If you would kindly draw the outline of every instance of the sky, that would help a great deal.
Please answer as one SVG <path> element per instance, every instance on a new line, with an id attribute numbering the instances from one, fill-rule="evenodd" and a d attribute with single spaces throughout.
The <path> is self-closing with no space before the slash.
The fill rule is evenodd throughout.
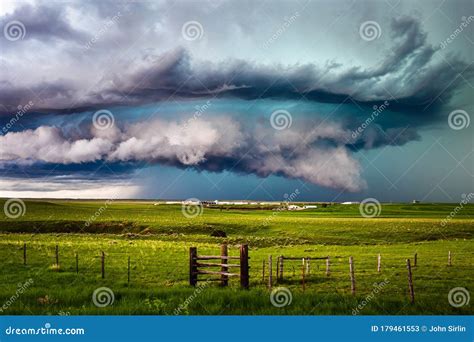
<path id="1" fill-rule="evenodd" d="M 233 1 L 229 0 L 171 1 L 164 0 L 148 1 L 3 1 L 0 8 L 0 198 L 57 198 L 246 199 L 284 201 L 291 193 L 298 193 L 297 201 L 359 201 L 370 197 L 382 201 L 460 202 L 465 194 L 474 192 L 474 134 L 471 118 L 474 111 L 474 2 L 466 0 L 444 1 Z"/>

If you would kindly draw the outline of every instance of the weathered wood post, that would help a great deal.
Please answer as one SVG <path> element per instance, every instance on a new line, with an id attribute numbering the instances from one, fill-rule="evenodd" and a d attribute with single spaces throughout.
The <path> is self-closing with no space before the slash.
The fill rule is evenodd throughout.
<path id="1" fill-rule="evenodd" d="M 248 250 L 248 246 L 249 245 L 245 244 L 240 246 L 240 273 L 241 287 L 245 289 L 249 289 L 249 265 L 248 258 L 249 260 Z"/>
<path id="2" fill-rule="evenodd" d="M 130 281 L 130 268 L 131 264 L 130 260 L 130 256 L 128 256 L 127 272 L 127 282 L 129 285 Z"/>
<path id="3" fill-rule="evenodd" d="M 302 258 L 302 290 L 305 291 L 305 258 Z"/>
<path id="4" fill-rule="evenodd" d="M 195 247 L 190 247 L 189 254 L 189 282 L 191 286 L 196 286 L 197 282 L 197 269 L 196 264 L 197 260 L 197 248 Z"/>
<path id="5" fill-rule="evenodd" d="M 451 252 L 450 250 L 448 253 L 448 266 L 451 266 L 452 265 Z"/>
<path id="6" fill-rule="evenodd" d="M 26 265 L 27 263 L 27 246 L 25 242 L 23 245 L 23 264 Z"/>
<path id="7" fill-rule="evenodd" d="M 55 252 L 56 266 L 59 267 L 59 247 L 57 244 L 55 247 Z"/>
<path id="8" fill-rule="evenodd" d="M 416 267 L 417 265 L 417 253 L 415 253 L 414 256 L 414 260 L 413 267 Z"/>
<path id="9" fill-rule="evenodd" d="M 413 304 L 415 300 L 414 288 L 413 285 L 412 272 L 410 263 L 410 259 L 409 259 L 406 260 L 408 273 L 408 281 L 410 297 L 410 302 Z"/>
<path id="10" fill-rule="evenodd" d="M 262 283 L 265 283 L 265 265 L 266 263 L 264 258 L 262 261 Z"/>
<path id="11" fill-rule="evenodd" d="M 268 284 L 268 288 L 271 289 L 272 287 L 273 282 L 272 275 L 272 255 L 270 255 L 268 259 L 268 269 L 269 273 Z"/>
<path id="12" fill-rule="evenodd" d="M 379 272 L 380 274 L 381 270 L 381 254 L 378 254 L 377 263 L 377 272 Z"/>
<path id="13" fill-rule="evenodd" d="M 280 279 L 279 275 L 280 273 L 280 268 L 279 270 L 280 262 L 280 256 L 277 257 L 276 266 L 276 283 L 279 283 Z"/>
<path id="14" fill-rule="evenodd" d="M 102 250 L 101 255 L 101 274 L 103 280 L 105 277 L 105 254 Z"/>
<path id="15" fill-rule="evenodd" d="M 227 264 L 229 263 L 227 258 L 228 254 L 228 249 L 227 244 L 222 244 L 221 247 L 221 255 L 223 258 L 221 259 L 221 263 L 226 265 Z M 223 274 L 221 276 L 221 286 L 227 286 L 228 284 L 228 276 Z M 226 266 L 221 266 L 221 272 L 223 272 L 227 273 L 228 271 L 228 267 Z"/>
<path id="16" fill-rule="evenodd" d="M 326 276 L 329 276 L 330 274 L 330 258 L 331 257 L 327 256 L 326 261 Z"/>
<path id="17" fill-rule="evenodd" d="M 283 274 L 284 270 L 284 257 L 282 254 L 280 257 L 279 277 L 281 282 L 283 281 L 284 273 Z"/>
<path id="18" fill-rule="evenodd" d="M 355 279 L 354 274 L 354 269 L 353 256 L 349 257 L 350 274 L 351 284 L 351 291 L 352 295 L 355 295 L 356 291 Z"/>
<path id="19" fill-rule="evenodd" d="M 79 264 L 78 253 L 75 253 L 76 270 L 77 275 L 79 271 Z"/>

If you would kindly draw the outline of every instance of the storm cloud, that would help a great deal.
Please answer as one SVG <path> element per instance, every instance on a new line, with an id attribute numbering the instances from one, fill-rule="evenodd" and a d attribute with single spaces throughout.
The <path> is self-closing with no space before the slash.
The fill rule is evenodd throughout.
<path id="1" fill-rule="evenodd" d="M 92 90 L 84 91 L 77 79 L 68 79 L 66 74 L 56 81 L 51 80 L 23 86 L 16 86 L 8 80 L 0 80 L 0 99 L 4 107 L 4 114 L 13 112 L 16 107 L 31 100 L 32 93 L 39 94 L 40 101 L 36 102 L 33 110 L 47 112 L 73 112 L 106 108 L 122 105 L 132 106 L 161 101 L 185 99 L 231 97 L 245 100 L 264 99 L 302 99 L 323 103 L 339 103 L 347 101 L 369 105 L 386 100 L 392 101 L 393 108 L 412 108 L 420 115 L 431 105 L 429 115 L 435 116 L 438 104 L 448 101 L 464 80 L 472 78 L 474 67 L 452 54 L 447 61 L 436 59 L 436 53 L 440 48 L 429 44 L 418 20 L 408 17 L 400 17 L 391 20 L 391 45 L 381 61 L 370 67 L 354 66 L 344 66 L 339 63 L 327 63 L 321 66 L 312 63 L 296 65 L 267 65 L 237 59 L 215 62 L 193 58 L 185 48 L 179 47 L 160 54 L 146 52 L 135 58 L 118 64 L 117 69 L 103 76 Z M 65 28 L 60 35 L 69 35 L 75 39 L 77 33 L 71 33 L 69 28 Z M 37 35 L 42 32 L 39 22 L 33 25 Z M 49 15 L 58 15 L 54 12 L 45 11 Z"/>
<path id="2" fill-rule="evenodd" d="M 112 126 L 104 130 L 91 126 L 86 138 L 71 139 L 57 127 L 42 126 L 35 129 L 9 133 L 0 137 L 0 163 L 26 164 L 45 163 L 70 164 L 90 163 L 98 161 L 136 163 L 143 162 L 217 172 L 228 170 L 241 173 L 249 173 L 264 177 L 275 174 L 290 178 L 299 178 L 318 185 L 355 191 L 365 188 L 365 182 L 361 179 L 359 163 L 351 155 L 345 144 L 350 137 L 350 132 L 334 123 L 323 123 L 313 128 L 302 128 L 285 132 L 280 132 L 270 127 L 260 125 L 251 129 L 228 117 L 216 117 L 209 119 L 199 119 L 180 122 L 157 120 L 136 123 L 128 125 L 122 129 Z"/>
<path id="3" fill-rule="evenodd" d="M 271 4 L 261 1 L 99 1 L 86 0 L 62 3 L 30 0 L 0 8 L 0 26 L 4 29 L 12 23 L 20 23 L 25 27 L 20 38 L 10 39 L 6 33 L 0 36 L 1 51 L 0 62 L 0 169 L 5 177 L 71 177 L 57 187 L 76 189 L 78 182 L 89 180 L 91 188 L 102 179 L 116 178 L 119 184 L 135 171 L 154 165 L 217 173 L 226 172 L 263 177 L 274 175 L 289 179 L 299 179 L 319 186 L 356 192 L 368 188 L 360 155 L 370 150 L 403 145 L 422 140 L 422 131 L 441 123 L 454 108 L 465 108 L 456 96 L 464 96 L 473 79 L 472 52 L 451 48 L 462 44 L 463 34 L 447 49 L 439 45 L 455 30 L 448 25 L 439 32 L 428 19 L 433 6 L 430 2 L 401 2 L 389 10 L 386 3 L 364 2 L 355 6 L 351 1 L 315 2 L 278 1 Z M 273 129 L 268 119 L 274 110 L 287 110 L 293 123 L 287 130 Z M 94 112 L 105 110 L 115 114 L 115 123 L 105 130 L 91 123 Z M 364 40 L 359 31 L 362 23 L 376 20 L 380 36 L 373 41 Z M 459 0 L 451 4 L 440 5 L 438 11 L 468 14 L 469 0 Z M 200 101 L 211 101 L 214 106 L 202 117 L 189 120 L 190 108 Z M 184 26 L 190 22 L 198 24 L 198 39 L 185 37 Z M 7 184 L 10 190 L 17 185 L 16 181 Z"/>

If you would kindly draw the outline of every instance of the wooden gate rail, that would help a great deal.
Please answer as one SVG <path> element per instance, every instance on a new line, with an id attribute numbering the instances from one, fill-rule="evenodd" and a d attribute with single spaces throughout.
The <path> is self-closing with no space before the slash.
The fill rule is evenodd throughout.
<path id="1" fill-rule="evenodd" d="M 217 256 L 198 256 L 196 247 L 190 247 L 190 256 L 189 281 L 191 286 L 196 286 L 198 281 L 198 274 L 207 275 L 218 275 L 221 277 L 217 279 L 207 279 L 207 281 L 220 281 L 222 286 L 227 286 L 229 277 L 240 277 L 241 288 L 249 289 L 249 282 L 248 245 L 240 245 L 240 256 L 228 256 L 226 243 L 225 245 L 221 245 L 221 255 Z M 198 268 L 212 268 L 214 267 L 220 267 L 220 271 L 203 270 Z M 240 273 L 235 273 L 229 272 L 229 268 L 240 268 Z M 228 260 L 240 260 L 240 264 L 230 264 Z M 200 262 L 200 260 L 218 260 L 221 262 Z"/>

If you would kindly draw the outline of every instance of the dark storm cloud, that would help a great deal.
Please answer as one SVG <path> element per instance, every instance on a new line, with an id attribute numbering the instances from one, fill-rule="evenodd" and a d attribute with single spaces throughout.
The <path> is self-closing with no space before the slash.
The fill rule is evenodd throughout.
<path id="1" fill-rule="evenodd" d="M 422 109 L 429 105 L 432 114 L 441 102 L 446 102 L 460 86 L 464 79 L 472 79 L 474 68 L 453 55 L 447 62 L 435 59 L 437 49 L 428 44 L 418 21 L 412 18 L 403 17 L 393 20 L 391 25 L 393 46 L 387 51 L 385 59 L 374 67 L 352 67 L 344 69 L 340 64 L 328 64 L 322 67 L 312 64 L 286 66 L 280 65 L 268 66 L 242 60 L 228 60 L 220 62 L 206 62 L 192 58 L 184 48 L 178 48 L 159 55 L 145 54 L 139 59 L 123 63 L 119 66 L 120 72 L 109 73 L 93 90 L 83 94 L 73 79 L 67 82 L 63 80 L 45 85 L 36 84 L 31 87 L 44 89 L 40 103 L 35 106 L 36 110 L 63 112 L 105 108 L 118 105 L 138 105 L 162 100 L 219 97 L 232 97 L 248 100 L 260 98 L 308 100 L 325 103 L 353 102 L 360 105 L 371 105 L 379 101 L 390 100 L 394 110 L 416 109 L 417 115 L 423 115 Z M 31 95 L 26 88 L 16 88 L 10 84 L 1 84 L 0 95 L 4 105 L 10 111 Z"/>
<path id="2" fill-rule="evenodd" d="M 63 40 L 80 42 L 87 39 L 88 35 L 84 32 L 74 28 L 67 20 L 68 16 L 65 10 L 66 6 L 34 6 L 27 4 L 17 8 L 17 9 L 9 15 L 0 18 L 0 27 L 4 27 L 9 23 L 13 21 L 18 21 L 22 23 L 26 29 L 24 40 L 35 39 L 45 41 Z M 8 40 L 2 35 L 1 40 L 2 44 L 7 44 Z"/>
<path id="3" fill-rule="evenodd" d="M 0 20 L 2 26 L 12 20 L 20 20 L 28 28 L 23 42 L 9 42 L 2 38 L 7 53 L 0 57 L 5 76 L 0 75 L 0 113 L 9 118 L 18 106 L 33 103 L 18 125 L 0 135 L 0 166 L 6 176 L 31 177 L 74 175 L 75 179 L 109 178 L 113 175 L 126 175 L 143 166 L 157 164 L 215 172 L 228 171 L 265 177 L 272 175 L 301 179 L 322 186 L 357 191 L 366 188 L 361 167 L 353 151 L 403 144 L 420 139 L 419 128 L 438 118 L 440 105 L 449 101 L 464 81 L 472 79 L 473 67 L 455 55 L 438 57 L 439 50 L 429 43 L 418 19 L 403 17 L 393 19 L 385 34 L 390 37 L 389 46 L 378 63 L 353 66 L 331 61 L 321 64 L 315 62 L 287 63 L 283 57 L 265 63 L 249 59 L 221 58 L 218 47 L 234 36 L 236 49 L 248 39 L 257 41 L 253 31 L 262 27 L 258 10 L 248 13 L 233 9 L 225 13 L 240 13 L 224 28 L 226 34 L 202 48 L 182 48 L 181 26 L 194 6 L 191 1 L 187 11 L 179 10 L 170 17 L 157 15 L 172 7 L 172 2 L 157 3 L 139 2 L 133 7 L 105 2 L 86 1 L 77 5 L 22 6 Z M 314 121 L 321 117 L 317 103 L 344 104 L 348 114 L 340 112 L 326 120 L 294 123 L 290 130 L 277 131 L 267 125 L 253 127 L 233 111 L 215 112 L 186 124 L 178 120 L 152 120 L 130 123 L 126 121 L 103 131 L 81 123 L 71 132 L 65 126 L 66 116 L 52 116 L 55 121 L 45 124 L 39 120 L 32 125 L 25 124 L 36 114 L 65 113 L 84 115 L 83 111 L 92 111 L 120 106 L 132 107 L 154 102 L 213 98 L 228 98 L 246 101 L 257 99 L 291 100 L 314 104 Z M 387 100 L 390 106 L 364 129 L 354 134 L 364 121 L 367 110 Z M 87 30 L 87 20 L 79 24 L 67 16 L 72 6 L 77 14 L 93 16 L 94 28 Z M 311 40 L 308 32 L 303 28 L 295 40 L 303 46 Z M 41 63 L 31 56 L 35 48 L 42 48 Z M 117 20 L 106 26 L 106 16 L 119 15 Z M 355 31 L 347 24 L 332 36 L 338 39 L 341 30 Z M 216 14 L 202 21 L 207 24 L 221 17 Z M 130 39 L 137 44 L 127 53 Z M 22 59 L 28 52 L 30 59 Z"/>

